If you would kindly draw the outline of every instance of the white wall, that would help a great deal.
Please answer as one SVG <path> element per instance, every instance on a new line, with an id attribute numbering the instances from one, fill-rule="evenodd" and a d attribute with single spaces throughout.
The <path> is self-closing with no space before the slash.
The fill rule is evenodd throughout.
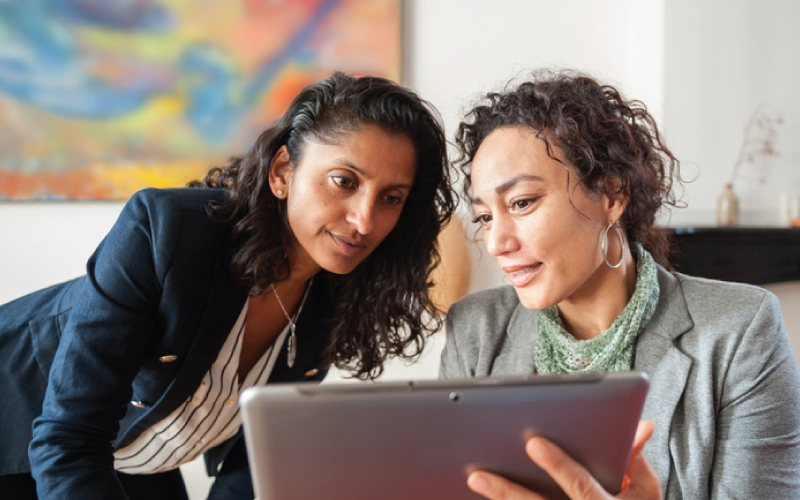
<path id="1" fill-rule="evenodd" d="M 406 82 L 441 111 L 451 139 L 462 112 L 482 91 L 500 88 L 506 81 L 542 65 L 579 68 L 621 88 L 627 95 L 642 99 L 664 124 L 668 140 L 686 167 L 700 172 L 697 181 L 687 187 L 689 211 L 707 218 L 737 150 L 739 130 L 757 102 L 768 102 L 783 110 L 786 121 L 778 145 L 783 155 L 767 167 L 778 174 L 765 185 L 741 185 L 744 209 L 776 211 L 776 190 L 800 189 L 800 142 L 791 140 L 799 134 L 800 100 L 794 87 L 799 78 L 798 52 L 800 33 L 793 25 L 800 17 L 800 3 L 790 0 L 741 0 L 736 2 L 673 0 L 406 0 Z M 82 274 L 84 263 L 120 211 L 121 203 L 0 203 L 0 303 L 50 284 Z M 411 367 L 393 362 L 385 378 L 435 378 L 442 341 L 439 334 L 420 363 Z M 473 244 L 473 291 L 500 284 L 501 274 L 489 256 Z M 800 356 L 800 317 L 790 314 L 800 299 L 800 285 L 783 284 L 769 287 L 780 296 L 797 352 Z M 196 463 L 192 471 L 192 498 L 199 498 L 207 487 Z"/>
<path id="2" fill-rule="evenodd" d="M 781 155 L 744 167 L 740 180 L 734 184 L 743 211 L 753 220 L 777 221 L 778 195 L 781 191 L 800 193 L 800 100 L 796 85 L 800 78 L 800 30 L 795 26 L 800 18 L 800 2 L 793 0 L 669 0 L 665 3 L 664 112 L 663 125 L 675 153 L 682 161 L 689 178 L 696 177 L 686 188 L 690 211 L 713 211 L 715 200 L 730 176 L 742 139 L 743 129 L 751 113 L 759 105 L 769 105 L 783 115 L 784 123 L 778 130 L 776 148 Z M 766 212 L 762 217 L 751 212 Z"/>
<path id="3" fill-rule="evenodd" d="M 44 287 L 85 274 L 85 262 L 116 220 L 123 203 L 111 202 L 97 202 L 11 203 L 0 203 L 0 304 Z"/>

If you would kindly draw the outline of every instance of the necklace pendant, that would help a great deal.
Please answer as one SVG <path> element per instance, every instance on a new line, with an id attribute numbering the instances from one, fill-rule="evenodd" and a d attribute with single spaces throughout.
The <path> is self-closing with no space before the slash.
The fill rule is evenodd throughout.
<path id="1" fill-rule="evenodd" d="M 278 294 L 275 284 L 273 282 L 272 289 L 275 297 L 289 324 L 290 334 L 287 344 L 287 364 L 290 369 L 294 366 L 297 350 L 296 346 L 297 342 L 295 332 L 296 326 L 293 319 L 289 315 Z M 307 284 L 305 294 L 302 299 L 298 310 L 295 317 L 299 316 L 309 292 L 313 278 L 313 276 Z"/>
<path id="2" fill-rule="evenodd" d="M 289 368 L 293 368 L 297 352 L 296 339 L 294 329 L 292 327 L 290 336 L 287 343 L 287 364 Z"/>

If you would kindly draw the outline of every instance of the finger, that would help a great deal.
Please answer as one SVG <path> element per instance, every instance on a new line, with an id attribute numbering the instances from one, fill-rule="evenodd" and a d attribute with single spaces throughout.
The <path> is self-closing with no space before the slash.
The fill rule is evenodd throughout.
<path id="1" fill-rule="evenodd" d="M 644 464 L 649 465 L 644 457 L 643 450 L 644 446 L 652 435 L 655 429 L 654 425 L 651 421 L 643 420 L 639 422 L 633 444 L 631 454 L 627 468 L 622 490 L 629 486 L 631 479 L 637 477 L 637 474 L 645 472 Z"/>
<path id="2" fill-rule="evenodd" d="M 653 422 L 646 420 L 641 420 L 638 425 L 632 448 L 631 458 L 640 454 L 645 444 L 653 434 L 655 429 Z"/>
<path id="3" fill-rule="evenodd" d="M 662 499 L 660 479 L 644 455 L 643 448 L 648 439 L 652 436 L 655 427 L 651 421 L 640 421 L 634 441 L 631 456 L 626 473 L 624 484 L 619 498 L 652 499 Z"/>
<path id="4" fill-rule="evenodd" d="M 589 500 L 609 498 L 606 492 L 586 469 L 566 454 L 560 448 L 544 438 L 536 437 L 527 441 L 526 450 L 531 459 L 540 467 L 551 476 L 554 481 L 561 487 L 571 500 Z"/>
<path id="5" fill-rule="evenodd" d="M 642 452 L 644 446 L 654 432 L 655 426 L 651 421 L 641 420 L 638 424 L 627 468 L 620 491 L 624 491 L 629 487 L 631 475 L 634 475 L 632 468 L 636 462 L 640 460 L 643 456 Z"/>
<path id="6" fill-rule="evenodd" d="M 473 491 L 491 500 L 545 500 L 543 497 L 520 486 L 519 485 L 497 475 L 483 471 L 475 471 L 468 476 L 467 483 L 468 487 Z"/>

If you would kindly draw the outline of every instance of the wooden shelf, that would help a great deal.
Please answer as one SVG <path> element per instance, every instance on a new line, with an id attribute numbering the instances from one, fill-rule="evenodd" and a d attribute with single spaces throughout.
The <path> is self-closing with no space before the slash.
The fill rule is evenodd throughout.
<path id="1" fill-rule="evenodd" d="M 671 261 L 677 271 L 691 275 L 728 281 L 761 284 L 800 280 L 800 228 L 780 227 L 685 227 L 670 229 L 673 245 Z"/>

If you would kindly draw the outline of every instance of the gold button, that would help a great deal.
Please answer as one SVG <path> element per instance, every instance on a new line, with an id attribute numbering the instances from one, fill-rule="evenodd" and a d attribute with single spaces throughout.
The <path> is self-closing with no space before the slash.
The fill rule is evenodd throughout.
<path id="1" fill-rule="evenodd" d="M 177 360 L 177 355 L 164 355 L 159 358 L 159 361 L 163 363 L 168 363 Z"/>
<path id="2" fill-rule="evenodd" d="M 319 371 L 319 369 L 318 368 L 314 368 L 305 372 L 304 375 L 306 377 L 310 377 L 316 375 Z"/>
<path id="3" fill-rule="evenodd" d="M 136 400 L 132 401 L 131 400 L 131 404 L 138 408 L 143 408 L 146 406 L 145 403 L 144 403 L 140 401 L 134 401 Z"/>
<path id="4" fill-rule="evenodd" d="M 227 399 L 225 402 L 226 405 L 232 405 L 234 403 L 233 399 Z"/>

